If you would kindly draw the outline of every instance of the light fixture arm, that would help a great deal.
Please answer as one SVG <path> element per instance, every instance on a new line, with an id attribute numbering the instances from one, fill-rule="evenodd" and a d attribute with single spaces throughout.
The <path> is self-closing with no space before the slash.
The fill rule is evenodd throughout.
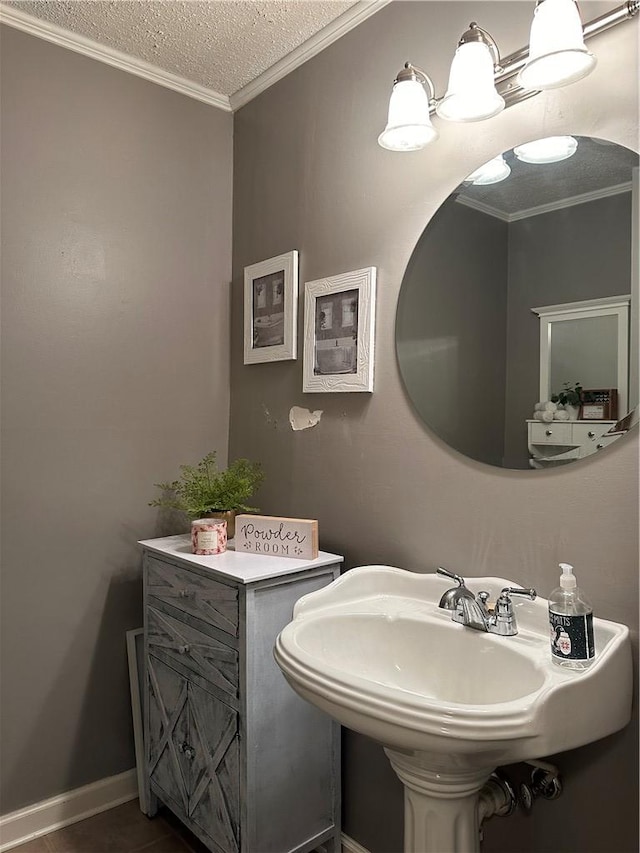
<path id="1" fill-rule="evenodd" d="M 402 70 L 398 73 L 394 83 L 399 83 L 407 81 L 416 81 L 427 86 L 429 94 L 429 102 L 430 108 L 435 108 L 436 98 L 434 85 L 430 77 L 420 68 L 407 61 Z"/>
<path id="2" fill-rule="evenodd" d="M 491 53 L 494 64 L 494 72 L 499 73 L 502 69 L 498 47 L 492 36 L 475 22 L 471 22 L 468 30 L 464 32 L 458 43 L 458 47 L 471 43 L 481 43 L 487 46 Z"/>

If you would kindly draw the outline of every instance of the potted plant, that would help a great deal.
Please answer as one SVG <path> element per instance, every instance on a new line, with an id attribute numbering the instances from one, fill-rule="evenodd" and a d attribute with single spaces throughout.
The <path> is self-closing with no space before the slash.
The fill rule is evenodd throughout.
<path id="1" fill-rule="evenodd" d="M 232 538 L 235 533 L 235 515 L 239 512 L 255 512 L 259 509 L 246 504 L 264 479 L 264 474 L 260 465 L 243 458 L 234 461 L 223 471 L 218 471 L 216 461 L 216 451 L 211 451 L 196 466 L 188 465 L 180 465 L 180 476 L 176 481 L 156 484 L 163 494 L 149 503 L 150 506 L 174 509 L 185 513 L 191 520 L 204 517 L 218 517 L 226 519 L 228 537 Z"/>
<path id="2" fill-rule="evenodd" d="M 561 404 L 568 412 L 572 420 L 577 420 L 579 415 L 579 407 L 581 406 L 583 389 L 579 382 L 574 383 L 564 382 L 562 390 L 558 393 L 552 395 L 551 400 L 552 402 Z"/>

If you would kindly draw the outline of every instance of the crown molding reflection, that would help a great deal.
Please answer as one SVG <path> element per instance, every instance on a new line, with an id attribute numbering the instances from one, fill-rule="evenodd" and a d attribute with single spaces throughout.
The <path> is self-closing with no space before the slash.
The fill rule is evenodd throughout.
<path id="1" fill-rule="evenodd" d="M 626 182 L 620 184 L 561 199 L 557 201 L 511 213 L 507 213 L 486 203 L 460 194 L 456 199 L 457 202 L 474 209 L 492 216 L 508 223 L 565 208 L 632 191 L 632 182 Z"/>

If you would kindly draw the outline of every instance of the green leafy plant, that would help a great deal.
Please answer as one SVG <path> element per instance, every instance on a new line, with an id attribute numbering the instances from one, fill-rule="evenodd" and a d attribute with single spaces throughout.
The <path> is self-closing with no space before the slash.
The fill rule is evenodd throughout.
<path id="1" fill-rule="evenodd" d="M 162 492 L 162 496 L 149 502 L 149 506 L 168 508 L 184 512 L 191 518 L 198 518 L 207 513 L 232 510 L 246 512 L 254 512 L 259 510 L 246 504 L 264 479 L 264 474 L 259 463 L 255 463 L 243 458 L 238 459 L 231 463 L 225 471 L 218 471 L 215 451 L 207 454 L 196 466 L 188 465 L 180 465 L 180 477 L 176 481 L 155 484 Z"/>
<path id="2" fill-rule="evenodd" d="M 563 405 L 567 404 L 573 406 L 581 405 L 583 387 L 578 383 L 573 383 L 565 382 L 561 391 L 551 396 L 551 401 L 555 403 L 559 403 Z"/>

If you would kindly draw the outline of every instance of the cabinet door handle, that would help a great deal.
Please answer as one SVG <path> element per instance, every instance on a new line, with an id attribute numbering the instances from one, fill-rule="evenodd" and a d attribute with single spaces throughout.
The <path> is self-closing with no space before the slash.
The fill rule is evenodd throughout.
<path id="1" fill-rule="evenodd" d="M 548 429 L 545 431 L 545 435 L 547 436 L 551 436 L 552 434 L 552 430 Z"/>
<path id="2" fill-rule="evenodd" d="M 591 431 L 588 432 L 588 437 L 590 438 L 594 438 L 595 436 L 595 432 Z"/>
<path id="3" fill-rule="evenodd" d="M 187 643 L 178 647 L 178 651 L 180 655 L 186 654 L 190 652 L 190 647 Z"/>

